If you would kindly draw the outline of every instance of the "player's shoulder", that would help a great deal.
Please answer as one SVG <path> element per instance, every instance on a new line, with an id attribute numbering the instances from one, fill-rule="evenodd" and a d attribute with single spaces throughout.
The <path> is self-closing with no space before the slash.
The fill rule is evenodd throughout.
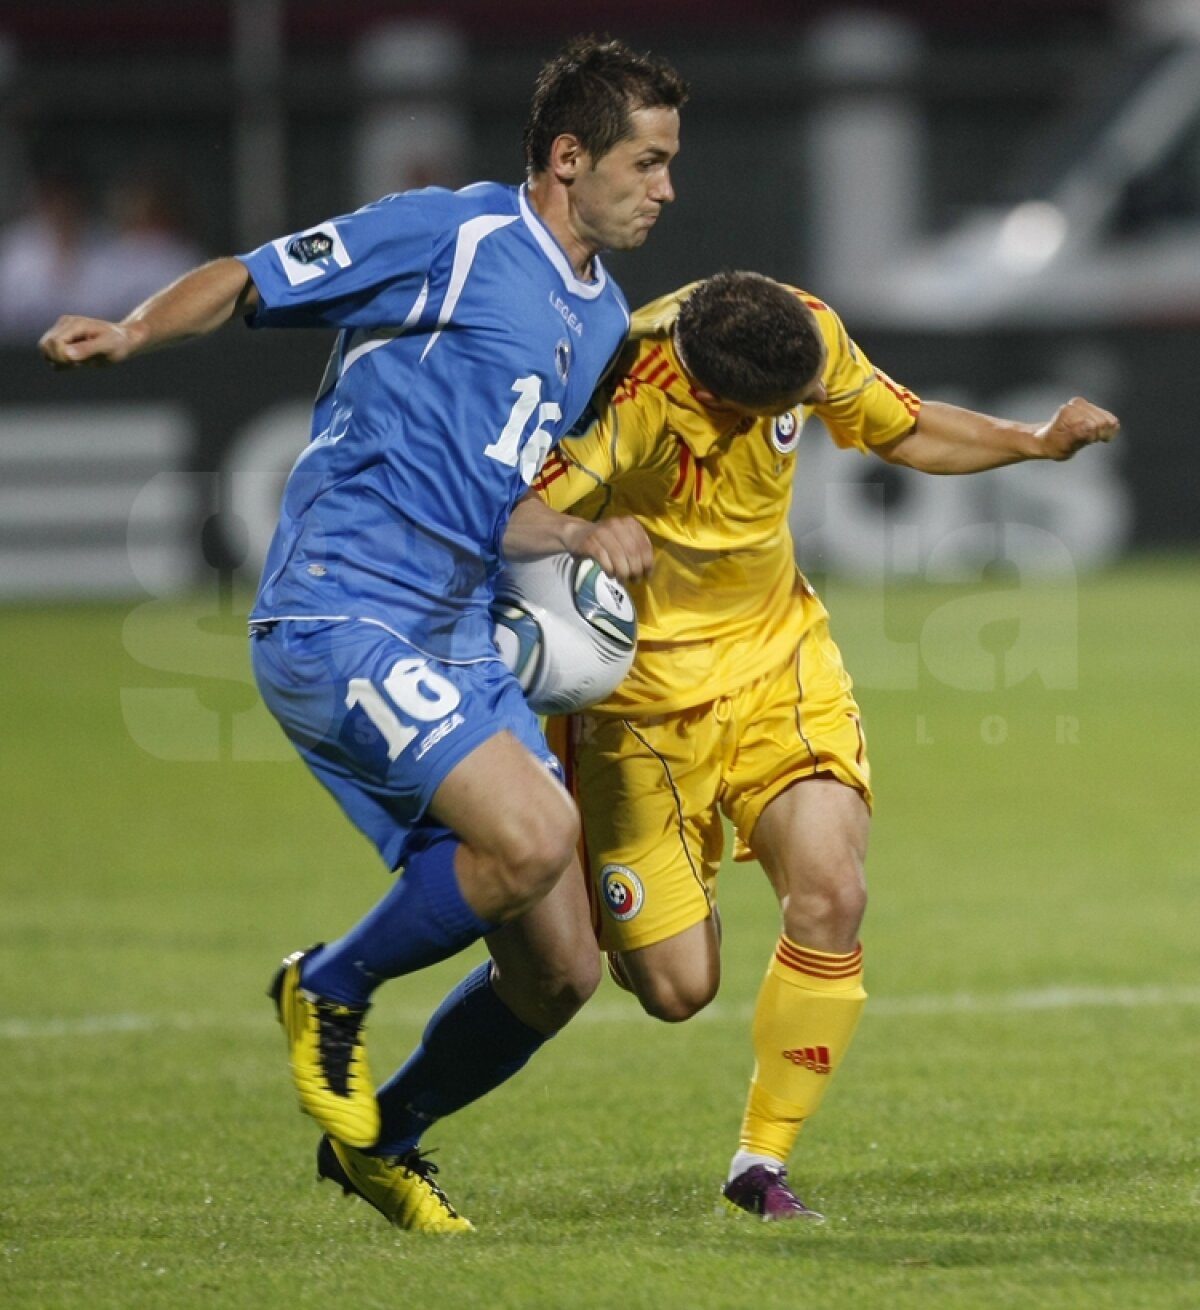
<path id="1" fill-rule="evenodd" d="M 474 215 L 492 214 L 519 215 L 519 191 L 515 186 L 489 181 L 481 181 L 466 186 L 458 190 L 447 192 L 439 188 L 427 188 L 431 191 L 438 191 L 447 198 L 446 203 L 456 212 Z"/>
<path id="2" fill-rule="evenodd" d="M 361 223 L 381 222 L 388 223 L 420 224 L 434 232 L 441 230 L 454 231 L 473 219 L 484 215 L 517 216 L 518 210 L 515 188 L 484 182 L 457 190 L 434 186 L 414 189 L 385 195 L 355 211 L 351 218 Z"/>
<path id="3" fill-rule="evenodd" d="M 698 283 L 693 282 L 639 307 L 631 316 L 630 339 L 636 343 L 661 340 L 670 336 L 682 303 Z"/>
<path id="4" fill-rule="evenodd" d="M 843 321 L 835 309 L 827 302 L 812 293 L 797 287 L 788 285 L 788 289 L 810 310 L 833 360 L 845 353 L 853 354 L 854 347 Z"/>
<path id="5" fill-rule="evenodd" d="M 785 287 L 803 303 L 815 313 L 830 313 L 834 312 L 826 301 L 806 290 L 791 284 L 783 283 Z"/>
<path id="6" fill-rule="evenodd" d="M 793 285 L 785 283 L 783 285 L 812 312 L 818 324 L 825 333 L 844 330 L 840 317 L 834 308 L 827 302 L 813 293 Z"/>
<path id="7" fill-rule="evenodd" d="M 620 358 L 618 369 L 612 376 L 602 395 L 605 405 L 602 411 L 627 448 L 635 446 L 640 450 L 653 445 L 657 436 L 667 430 L 673 412 L 669 385 L 676 377 L 661 344 L 652 340 L 628 341 Z M 663 368 L 669 370 L 666 377 L 661 376 Z"/>

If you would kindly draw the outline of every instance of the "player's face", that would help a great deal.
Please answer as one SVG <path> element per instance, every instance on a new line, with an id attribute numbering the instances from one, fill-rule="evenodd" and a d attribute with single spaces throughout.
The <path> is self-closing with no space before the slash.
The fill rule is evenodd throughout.
<path id="1" fill-rule="evenodd" d="M 670 165 L 679 150 L 679 111 L 661 106 L 634 110 L 630 116 L 633 133 L 594 162 L 585 156 L 571 188 L 576 230 L 594 250 L 628 250 L 643 244 L 665 204 L 675 199 L 670 177 Z"/>

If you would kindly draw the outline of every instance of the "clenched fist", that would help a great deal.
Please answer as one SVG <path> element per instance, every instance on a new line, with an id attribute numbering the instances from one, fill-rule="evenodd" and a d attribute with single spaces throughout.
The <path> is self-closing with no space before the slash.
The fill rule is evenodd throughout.
<path id="1" fill-rule="evenodd" d="M 1116 416 L 1081 397 L 1074 397 L 1059 408 L 1051 419 L 1036 430 L 1036 435 L 1041 442 L 1046 456 L 1057 461 L 1069 459 L 1082 448 L 1093 443 L 1111 441 L 1118 431 L 1120 424 Z"/>
<path id="2" fill-rule="evenodd" d="M 39 348 L 44 357 L 58 369 L 88 364 L 95 365 L 122 362 L 136 347 L 130 330 L 118 323 L 77 315 L 64 315 L 39 339 Z"/>

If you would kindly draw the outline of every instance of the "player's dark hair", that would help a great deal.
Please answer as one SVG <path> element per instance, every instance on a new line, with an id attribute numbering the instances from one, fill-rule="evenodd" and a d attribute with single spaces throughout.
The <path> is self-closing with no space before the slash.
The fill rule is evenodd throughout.
<path id="1" fill-rule="evenodd" d="M 618 39 L 583 36 L 572 39 L 539 73 L 523 138 L 527 171 L 535 174 L 549 167 L 551 143 L 564 132 L 576 136 L 594 163 L 633 132 L 630 114 L 637 109 L 662 107 L 679 109 L 688 97 L 688 85 L 668 63 L 648 54 L 639 54 Z"/>
<path id="2" fill-rule="evenodd" d="M 720 273 L 701 282 L 682 302 L 676 325 L 676 337 L 683 361 L 697 382 L 721 399 L 752 408 L 765 408 L 809 386 L 817 377 L 823 361 L 823 340 L 812 311 L 790 289 L 758 273 L 734 271 Z"/>

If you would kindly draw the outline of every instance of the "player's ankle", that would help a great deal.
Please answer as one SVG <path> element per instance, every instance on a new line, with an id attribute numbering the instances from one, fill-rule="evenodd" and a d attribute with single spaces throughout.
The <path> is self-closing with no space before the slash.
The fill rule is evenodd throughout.
<path id="1" fill-rule="evenodd" d="M 747 1151 L 739 1148 L 732 1158 L 727 1179 L 731 1181 L 738 1177 L 749 1169 L 757 1165 L 761 1165 L 774 1169 L 782 1168 L 785 1162 L 776 1157 Z"/>

